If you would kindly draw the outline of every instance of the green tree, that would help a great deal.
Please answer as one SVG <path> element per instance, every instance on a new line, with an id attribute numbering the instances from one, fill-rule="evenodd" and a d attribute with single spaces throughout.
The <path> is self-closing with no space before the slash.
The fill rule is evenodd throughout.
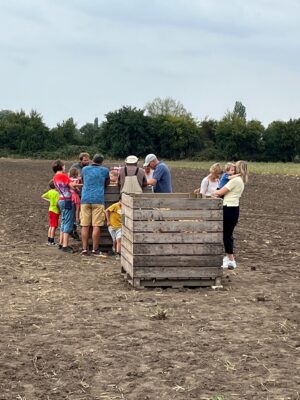
<path id="1" fill-rule="evenodd" d="M 246 121 L 246 107 L 240 101 L 236 101 L 235 104 L 234 108 L 233 113 L 237 114 L 238 116 Z"/>
<path id="2" fill-rule="evenodd" d="M 148 115 L 152 117 L 159 116 L 165 116 L 186 117 L 191 118 L 191 113 L 189 113 L 183 105 L 183 104 L 177 101 L 170 97 L 167 97 L 163 99 L 156 97 L 152 102 L 148 102 L 145 107 Z"/>
<path id="3" fill-rule="evenodd" d="M 164 117 L 157 117 L 153 119 L 155 128 L 155 133 L 151 136 L 156 140 L 153 140 L 153 151 L 157 152 L 162 157 L 172 159 L 183 159 L 192 157 L 203 148 L 203 135 L 201 129 L 195 121 L 189 118 L 181 117 L 168 116 Z"/>
<path id="4" fill-rule="evenodd" d="M 279 121 L 274 121 L 269 125 L 264 134 L 265 156 L 266 159 L 272 161 L 282 161 L 286 162 L 291 161 L 298 158 L 300 153 L 300 119 L 292 119 L 287 122 Z"/>
<path id="5" fill-rule="evenodd" d="M 137 109 L 131 107 L 125 106 L 117 111 L 106 114 L 106 121 L 103 122 L 100 139 L 98 144 L 102 149 L 106 153 L 113 157 L 119 158 L 123 158 L 131 154 L 139 156 L 143 155 L 151 150 L 151 139 L 150 118 L 144 115 L 144 110 Z"/>

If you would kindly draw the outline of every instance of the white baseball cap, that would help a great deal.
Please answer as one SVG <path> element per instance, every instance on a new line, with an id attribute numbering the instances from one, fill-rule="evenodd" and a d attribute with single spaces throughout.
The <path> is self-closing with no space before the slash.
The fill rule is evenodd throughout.
<path id="1" fill-rule="evenodd" d="M 148 154 L 145 159 L 144 165 L 143 165 L 144 167 L 148 166 L 151 162 L 157 159 L 156 155 L 154 154 Z"/>

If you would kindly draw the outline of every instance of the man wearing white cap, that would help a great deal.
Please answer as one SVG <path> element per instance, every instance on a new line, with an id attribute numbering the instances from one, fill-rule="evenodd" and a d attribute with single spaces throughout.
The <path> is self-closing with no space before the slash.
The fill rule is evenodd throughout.
<path id="1" fill-rule="evenodd" d="M 158 160 L 155 154 L 148 154 L 145 159 L 144 167 L 150 166 L 154 170 L 152 178 L 147 180 L 148 185 L 154 186 L 154 193 L 171 193 L 172 189 L 171 174 L 169 169 L 166 164 Z"/>
<path id="2" fill-rule="evenodd" d="M 137 166 L 138 160 L 137 156 L 131 155 L 125 159 L 125 167 L 121 167 L 119 171 L 119 184 L 121 193 L 142 193 L 144 187 L 147 187 L 147 180 L 143 169 Z"/>

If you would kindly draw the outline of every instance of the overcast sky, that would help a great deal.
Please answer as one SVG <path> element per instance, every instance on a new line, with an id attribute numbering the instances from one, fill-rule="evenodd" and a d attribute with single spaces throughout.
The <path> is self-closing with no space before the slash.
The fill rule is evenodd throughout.
<path id="1" fill-rule="evenodd" d="M 277 119 L 300 118 L 300 0 L 130 0 L 0 0 L 0 109 L 25 110 L 35 109 L 42 114 L 46 123 L 51 127 L 72 116 L 79 126 L 98 118 L 103 122 L 106 113 L 128 105 L 141 108 L 156 97 L 171 97 L 179 101 L 199 120 L 207 117 L 220 119 L 228 109 L 232 110 L 236 100 L 241 101 L 246 107 L 248 119 L 257 118 L 265 124 Z"/>

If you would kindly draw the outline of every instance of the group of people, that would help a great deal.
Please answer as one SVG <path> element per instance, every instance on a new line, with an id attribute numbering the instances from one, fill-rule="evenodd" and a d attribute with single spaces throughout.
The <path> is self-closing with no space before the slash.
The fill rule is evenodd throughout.
<path id="1" fill-rule="evenodd" d="M 105 209 L 105 187 L 109 185 L 118 185 L 121 193 L 142 193 L 145 188 L 150 187 L 155 193 L 165 193 L 172 192 L 172 184 L 170 171 L 166 164 L 157 159 L 156 154 L 147 154 L 143 168 L 138 167 L 138 158 L 132 154 L 125 159 L 125 166 L 110 169 L 102 165 L 104 159 L 101 154 L 95 154 L 91 163 L 89 153 L 80 153 L 79 162 L 72 165 L 68 173 L 66 172 L 65 165 L 61 160 L 57 160 L 53 163 L 52 168 L 54 175 L 53 179 L 49 182 L 50 190 L 43 194 L 42 198 L 50 202 L 48 213 L 49 224 L 48 235 L 48 245 L 55 245 L 55 233 L 58 226 L 60 216 L 60 232 L 58 248 L 65 252 L 73 253 L 73 248 L 69 246 L 69 237 L 80 223 L 81 228 L 82 256 L 87 256 L 91 254 L 97 256 L 104 256 L 99 249 L 101 227 L 106 223 L 113 241 L 113 254 L 120 259 L 121 243 L 121 196 L 118 202 Z M 89 247 L 89 241 L 90 233 L 92 238 L 92 249 L 90 254 Z"/>
<path id="2" fill-rule="evenodd" d="M 124 167 L 110 169 L 102 165 L 104 159 L 101 154 L 96 154 L 90 163 L 90 157 L 88 153 L 80 153 L 79 162 L 72 165 L 68 174 L 65 169 L 65 164 L 60 160 L 55 161 L 52 166 L 54 176 L 49 184 L 50 190 L 41 196 L 50 202 L 48 214 L 49 218 L 48 245 L 55 245 L 55 231 L 61 218 L 58 248 L 65 252 L 74 252 L 69 245 L 69 236 L 80 223 L 81 229 L 82 255 L 104 256 L 99 249 L 101 227 L 106 223 L 113 241 L 113 254 L 120 259 L 122 229 L 121 212 L 122 208 L 121 195 L 118 202 L 105 209 L 105 187 L 109 185 L 116 185 L 120 187 L 120 193 L 142 193 L 147 186 L 156 193 L 172 193 L 172 184 L 170 171 L 166 164 L 158 159 L 155 154 L 147 154 L 142 168 L 138 167 L 138 157 L 131 155 L 126 158 Z M 236 164 L 230 163 L 226 164 L 224 171 L 220 163 L 216 163 L 211 166 L 209 175 L 203 179 L 199 188 L 194 191 L 200 194 L 202 198 L 217 197 L 223 198 L 223 238 L 225 253 L 223 260 L 223 268 L 236 269 L 233 248 L 234 242 L 233 233 L 239 218 L 239 201 L 248 180 L 247 163 L 239 160 Z M 89 238 L 91 234 L 92 240 L 92 249 L 90 254 L 89 247 Z"/>

